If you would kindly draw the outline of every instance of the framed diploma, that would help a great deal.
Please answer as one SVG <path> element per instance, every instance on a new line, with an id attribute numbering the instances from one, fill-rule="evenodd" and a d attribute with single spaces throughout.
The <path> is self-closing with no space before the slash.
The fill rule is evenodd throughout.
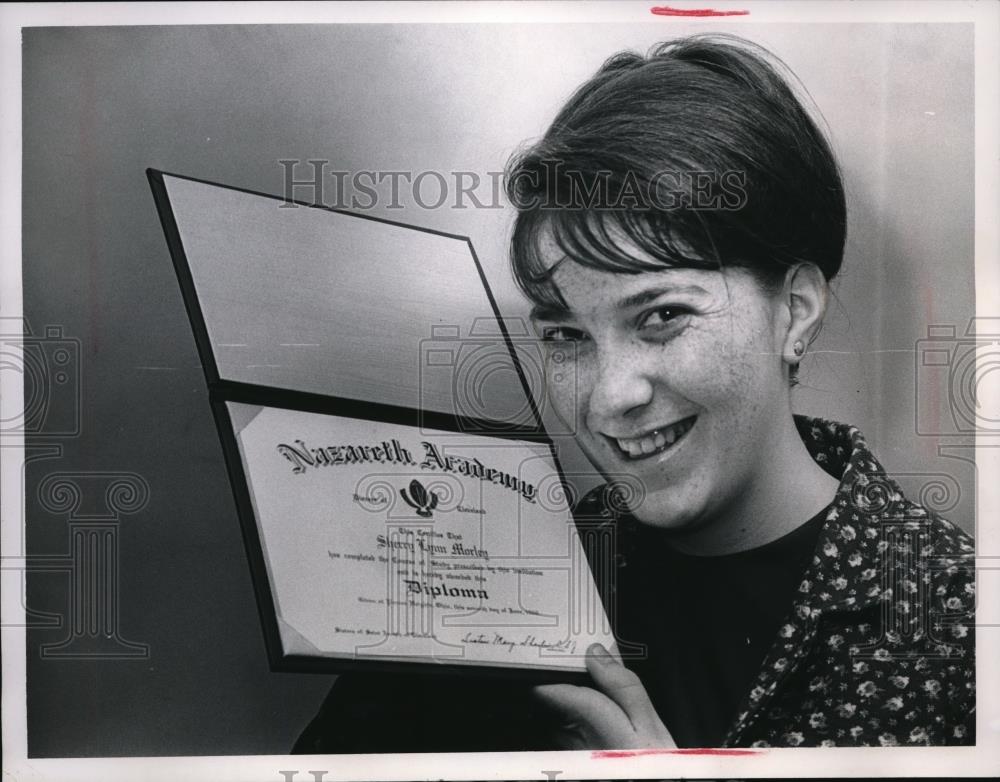
<path id="1" fill-rule="evenodd" d="M 276 670 L 335 672 L 369 665 L 402 670 L 418 666 L 544 680 L 570 680 L 584 675 L 584 651 L 594 641 L 615 649 L 608 616 L 566 499 L 569 495 L 526 379 L 533 342 L 500 316 L 469 239 L 149 170 L 149 178 L 195 336 L 240 518 L 271 666 Z M 590 557 L 601 548 L 601 540 L 586 543 Z"/>

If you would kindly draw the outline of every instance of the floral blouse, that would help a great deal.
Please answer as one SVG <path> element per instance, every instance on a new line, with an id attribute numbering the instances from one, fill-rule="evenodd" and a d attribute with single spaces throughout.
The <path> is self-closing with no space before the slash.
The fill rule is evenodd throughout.
<path id="1" fill-rule="evenodd" d="M 903 497 L 899 487 L 875 459 L 858 429 L 829 421 L 796 416 L 796 425 L 814 460 L 841 481 L 793 603 L 722 746 L 733 747 L 974 745 L 975 739 L 974 607 L 975 602 L 974 551 L 972 538 L 959 527 Z M 628 513 L 612 486 L 601 486 L 584 496 L 574 511 L 579 522 L 617 525 L 621 546 L 617 567 L 625 567 L 635 551 L 638 521 Z"/>

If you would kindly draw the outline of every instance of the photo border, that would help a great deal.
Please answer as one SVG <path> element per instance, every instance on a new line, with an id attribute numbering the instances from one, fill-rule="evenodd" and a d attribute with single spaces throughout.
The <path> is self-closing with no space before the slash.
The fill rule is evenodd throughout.
<path id="1" fill-rule="evenodd" d="M 719 750 L 652 750 L 627 753 L 563 752 L 310 756 L 216 756 L 208 757 L 27 759 L 24 613 L 19 589 L 9 589 L 23 535 L 23 443 L 19 435 L 5 436 L 0 453 L 0 504 L 4 558 L 2 606 L 3 712 L 3 766 L 13 779 L 108 780 L 141 779 L 283 780 L 316 778 L 306 769 L 325 770 L 321 780 L 536 779 L 827 777 L 841 775 L 939 777 L 994 775 L 1000 766 L 1000 484 L 984 476 L 1000 474 L 1000 448 L 977 431 L 977 558 L 979 598 L 977 609 L 977 743 L 976 747 Z M 0 131 L 0 165 L 4 174 L 0 189 L 0 311 L 6 317 L 21 317 L 21 27 L 45 26 L 402 22 L 412 23 L 469 22 L 481 23 L 532 22 L 566 23 L 626 21 L 662 24 L 666 36 L 673 17 L 655 13 L 653 3 L 614 2 L 572 3 L 415 3 L 280 4 L 211 3 L 8 5 L 0 8 L 0 90 L 4 101 Z M 958 3 L 948 0 L 920 2 L 745 2 L 673 3 L 670 7 L 746 10 L 746 15 L 725 17 L 728 24 L 873 22 L 970 22 L 975 29 L 975 263 L 976 315 L 983 318 L 1000 314 L 1000 265 L 997 261 L 1000 165 L 997 159 L 1000 4 L 989 2 Z M 7 382 L 0 395 L 0 418 L 22 409 L 23 388 Z"/>

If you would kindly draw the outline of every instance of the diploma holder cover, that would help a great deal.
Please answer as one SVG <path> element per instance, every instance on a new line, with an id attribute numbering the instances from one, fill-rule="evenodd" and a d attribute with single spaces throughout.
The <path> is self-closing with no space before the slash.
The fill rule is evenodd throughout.
<path id="1" fill-rule="evenodd" d="M 415 670 L 505 676 L 532 681 L 584 681 L 584 651 L 595 641 L 619 654 L 581 538 L 568 506 L 569 492 L 528 382 L 540 368 L 536 344 L 501 317 L 470 239 L 149 169 L 149 179 L 200 356 L 235 498 L 272 670 L 335 673 L 353 669 Z M 605 531 L 586 545 L 591 556 L 604 545 Z"/>

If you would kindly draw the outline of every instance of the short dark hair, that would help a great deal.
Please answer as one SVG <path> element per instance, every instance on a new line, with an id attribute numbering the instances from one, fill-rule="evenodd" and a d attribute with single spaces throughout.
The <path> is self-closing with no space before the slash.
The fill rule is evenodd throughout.
<path id="1" fill-rule="evenodd" d="M 539 142 L 512 156 L 506 171 L 506 194 L 518 210 L 512 237 L 511 258 L 516 283 L 534 303 L 563 306 L 540 248 L 541 236 L 548 234 L 566 257 L 592 268 L 631 274 L 673 266 L 716 269 L 726 266 L 744 267 L 765 285 L 778 282 L 789 267 L 805 262 L 816 264 L 828 280 L 838 273 L 842 260 L 846 229 L 846 207 L 841 175 L 829 143 L 793 91 L 791 70 L 764 48 L 733 35 L 701 34 L 660 43 L 645 56 L 626 51 L 609 58 L 594 76 L 575 91 Z M 641 259 L 621 247 L 622 234 L 652 260 Z"/>

